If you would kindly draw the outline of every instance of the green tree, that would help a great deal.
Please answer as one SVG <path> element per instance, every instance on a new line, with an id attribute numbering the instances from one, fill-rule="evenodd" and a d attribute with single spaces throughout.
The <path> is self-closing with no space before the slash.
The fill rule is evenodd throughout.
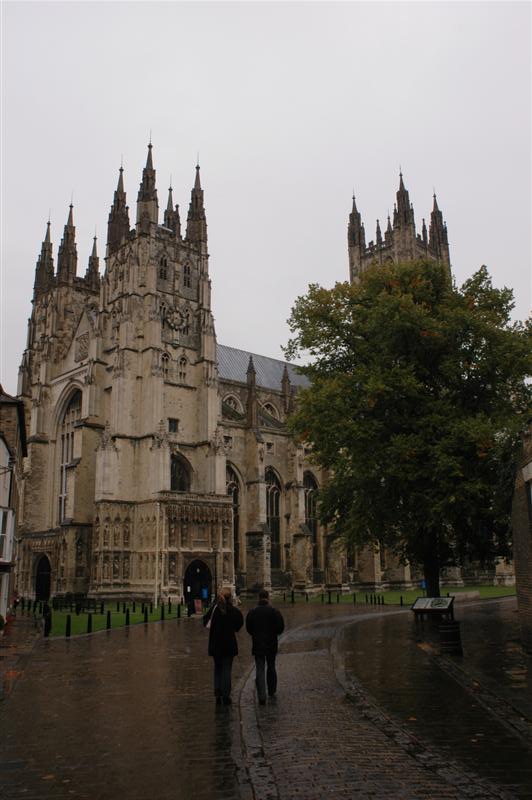
<path id="1" fill-rule="evenodd" d="M 320 493 L 320 518 L 343 536 L 347 545 L 383 545 L 403 560 L 422 567 L 430 596 L 439 596 L 440 568 L 475 558 L 490 563 L 497 554 L 508 555 L 509 515 L 516 449 L 531 412 L 531 390 L 525 378 L 532 373 L 532 324 L 512 323 L 513 293 L 508 289 L 495 289 L 484 266 L 459 289 L 452 285 L 447 268 L 423 261 L 370 267 L 355 286 L 344 282 L 329 290 L 311 284 L 308 293 L 297 300 L 289 320 L 292 337 L 285 351 L 290 359 L 306 353 L 311 364 L 303 369 L 311 381 L 311 387 L 301 392 L 291 426 L 294 434 L 312 445 L 315 461 L 330 471 L 330 480 Z"/>

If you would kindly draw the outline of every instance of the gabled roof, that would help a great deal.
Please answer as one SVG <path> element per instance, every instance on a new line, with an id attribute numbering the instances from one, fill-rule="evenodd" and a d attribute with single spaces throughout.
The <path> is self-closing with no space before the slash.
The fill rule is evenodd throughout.
<path id="1" fill-rule="evenodd" d="M 218 344 L 217 349 L 218 370 L 220 379 L 240 382 L 245 384 L 247 380 L 247 371 L 251 355 L 256 374 L 256 385 L 265 388 L 280 390 L 284 369 L 286 364 L 291 385 L 295 387 L 305 387 L 309 385 L 309 379 L 299 372 L 297 366 L 286 362 L 224 345 Z"/>

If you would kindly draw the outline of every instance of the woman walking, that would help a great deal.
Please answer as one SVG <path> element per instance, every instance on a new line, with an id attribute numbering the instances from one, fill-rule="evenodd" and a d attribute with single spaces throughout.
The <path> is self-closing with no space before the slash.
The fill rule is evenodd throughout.
<path id="1" fill-rule="evenodd" d="M 233 657 L 238 654 L 238 647 L 235 633 L 240 630 L 243 624 L 243 617 L 241 613 L 232 603 L 232 594 L 230 589 L 223 589 L 202 619 L 204 626 L 209 627 L 209 635 L 208 654 L 214 658 L 214 692 L 217 704 L 231 705 L 231 674 Z"/>

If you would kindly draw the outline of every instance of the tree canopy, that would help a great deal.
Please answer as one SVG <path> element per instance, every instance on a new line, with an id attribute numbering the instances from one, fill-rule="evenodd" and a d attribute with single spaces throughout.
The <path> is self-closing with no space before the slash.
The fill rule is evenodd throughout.
<path id="1" fill-rule="evenodd" d="M 525 378 L 532 373 L 532 324 L 511 322 L 513 291 L 494 288 L 485 266 L 459 288 L 452 284 L 447 267 L 429 262 L 375 265 L 363 273 L 358 284 L 341 283 L 329 290 L 313 285 L 296 302 L 289 320 L 292 337 L 285 351 L 290 359 L 307 352 L 311 363 L 302 369 L 311 380 L 311 387 L 300 392 L 291 424 L 294 434 L 312 445 L 315 460 L 330 471 L 330 480 L 320 493 L 320 518 L 343 536 L 347 545 L 378 544 L 423 569 L 429 593 L 438 596 L 440 567 L 475 559 L 490 563 L 497 554 L 508 554 L 509 515 L 516 449 L 531 412 L 531 389 Z"/>

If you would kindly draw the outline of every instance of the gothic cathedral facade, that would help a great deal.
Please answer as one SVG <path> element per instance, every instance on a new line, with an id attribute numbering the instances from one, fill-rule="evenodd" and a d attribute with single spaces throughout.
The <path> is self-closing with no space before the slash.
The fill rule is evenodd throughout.
<path id="1" fill-rule="evenodd" d="M 316 516 L 316 495 L 326 476 L 312 461 L 310 452 L 290 437 L 285 422 L 306 379 L 293 365 L 219 344 L 214 330 L 204 197 L 197 166 L 184 235 L 171 189 L 161 225 L 151 143 L 137 199 L 136 224 L 131 227 L 121 167 L 108 222 L 105 270 L 101 275 L 95 240 L 84 277 L 79 277 L 72 205 L 54 266 L 49 222 L 38 260 L 27 342 L 20 369 L 18 394 L 24 403 L 29 427 L 20 519 L 17 583 L 20 594 L 41 598 L 70 592 L 108 598 L 195 598 L 223 584 L 251 592 L 260 587 L 311 590 L 350 585 L 406 585 L 412 580 L 409 568 L 387 560 L 382 552 L 345 553 L 333 530 L 322 528 Z M 447 231 L 435 199 L 429 233 L 416 234 L 413 211 L 401 176 L 394 217 L 382 238 L 378 222 L 376 240 L 366 245 L 364 229 L 354 199 L 348 227 L 350 278 L 354 281 L 369 262 L 421 257 L 449 262 Z"/>

